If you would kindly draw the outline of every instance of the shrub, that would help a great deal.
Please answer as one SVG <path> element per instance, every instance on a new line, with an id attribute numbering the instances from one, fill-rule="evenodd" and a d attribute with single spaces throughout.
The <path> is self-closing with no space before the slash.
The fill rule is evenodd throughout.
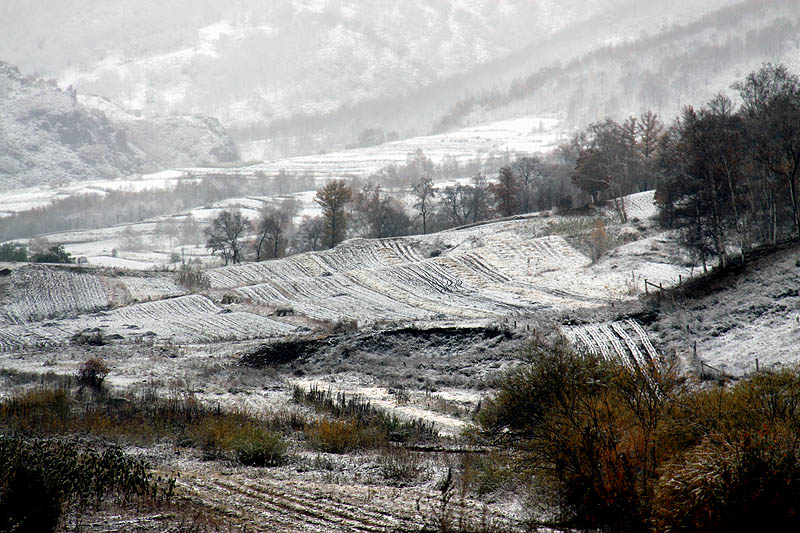
<path id="1" fill-rule="evenodd" d="M 246 427 L 233 436 L 230 446 L 238 461 L 243 465 L 264 467 L 265 466 L 275 466 L 281 464 L 285 459 L 287 445 L 278 434 L 254 427 Z"/>
<path id="2" fill-rule="evenodd" d="M 656 367 L 628 369 L 614 363 L 572 353 L 564 344 L 532 346 L 525 362 L 502 380 L 497 395 L 486 402 L 478 415 L 479 434 L 488 441 L 513 448 L 524 459 L 522 473 L 533 475 L 545 490 L 552 508 L 558 509 L 555 528 L 625 531 L 749 531 L 764 523 L 765 516 L 781 530 L 798 530 L 800 519 L 800 371 L 763 372 L 734 384 L 689 389 L 669 371 Z M 491 489 L 496 463 L 490 462 L 487 469 L 473 468 L 468 471 L 481 490 Z M 489 483 L 483 485 L 478 477 L 486 473 Z"/>
<path id="3" fill-rule="evenodd" d="M 80 385 L 89 387 L 93 389 L 100 389 L 106 376 L 107 376 L 110 370 L 102 359 L 98 358 L 90 358 L 79 366 L 77 378 Z"/>
<path id="4" fill-rule="evenodd" d="M 210 281 L 204 272 L 192 268 L 188 265 L 183 265 L 176 275 L 178 282 L 190 290 L 197 290 L 208 289 L 210 286 Z"/>
<path id="5" fill-rule="evenodd" d="M 296 402 L 312 406 L 319 411 L 332 415 L 336 418 L 345 420 L 349 424 L 341 423 L 341 427 L 330 427 L 324 426 L 307 428 L 306 433 L 320 431 L 324 433 L 331 431 L 335 433 L 346 433 L 350 424 L 354 427 L 353 431 L 360 435 L 352 447 L 377 447 L 389 442 L 417 442 L 435 439 L 438 434 L 432 423 L 421 419 L 403 420 L 371 405 L 369 401 L 358 395 L 349 396 L 341 392 L 334 394 L 331 390 L 325 391 L 312 386 L 307 392 L 302 387 L 294 387 L 293 397 Z"/>
<path id="6" fill-rule="evenodd" d="M 26 247 L 22 245 L 14 243 L 5 243 L 0 246 L 0 261 L 17 262 L 24 262 L 28 261 L 28 252 Z"/>
<path id="7" fill-rule="evenodd" d="M 206 459 L 231 458 L 245 465 L 254 466 L 273 466 L 281 464 L 285 460 L 287 447 L 281 436 L 265 429 L 260 422 L 241 413 L 221 414 L 203 417 L 188 430 L 188 434 L 194 445 L 201 448 Z"/>
<path id="8" fill-rule="evenodd" d="M 66 252 L 61 244 L 57 245 L 51 246 L 46 250 L 35 254 L 31 258 L 33 262 L 42 263 L 75 263 L 70 253 Z"/>
<path id="9" fill-rule="evenodd" d="M 177 443 L 201 448 L 207 459 L 224 458 L 236 459 L 248 464 L 278 465 L 285 454 L 285 447 L 279 436 L 268 431 L 295 431 L 305 428 L 305 419 L 294 412 L 279 412 L 258 418 L 239 411 L 225 412 L 208 408 L 190 396 L 161 398 L 151 392 L 125 398 L 110 398 L 107 394 L 97 395 L 87 401 L 76 401 L 81 396 L 63 388 L 35 388 L 0 403 L 0 429 L 8 428 L 26 435 L 42 436 L 82 433 L 123 442 L 150 443 L 165 438 L 174 438 Z"/>
<path id="10" fill-rule="evenodd" d="M 314 447 L 322 452 L 339 454 L 348 452 L 363 446 L 365 442 L 357 423 L 354 420 L 346 421 L 321 419 L 313 422 L 306 427 L 305 434 Z"/>
<path id="11" fill-rule="evenodd" d="M 62 388 L 33 388 L 0 404 L 0 421 L 15 431 L 28 435 L 46 433 L 54 433 L 62 431 L 67 425 L 72 404 L 72 400 L 67 390 Z"/>
<path id="12" fill-rule="evenodd" d="M 464 475 L 465 483 L 480 496 L 492 493 L 513 482 L 517 474 L 515 462 L 508 457 L 495 452 L 484 455 L 465 455 L 464 460 Z"/>
<path id="13" fill-rule="evenodd" d="M 414 481 L 419 477 L 423 470 L 423 466 L 421 461 L 419 455 L 403 448 L 393 446 L 388 448 L 379 456 L 379 462 L 383 476 L 387 479 L 394 481 L 401 485 Z"/>
<path id="14" fill-rule="evenodd" d="M 97 505 L 111 495 L 124 502 L 134 498 L 153 501 L 171 499 L 176 481 L 172 478 L 163 481 L 154 478 L 145 462 L 127 457 L 117 448 L 110 448 L 101 453 L 81 450 L 74 444 L 51 440 L 37 440 L 27 441 L 17 437 L 0 437 L 0 531 L 54 531 L 67 510 L 79 513 L 89 505 Z"/>
<path id="15" fill-rule="evenodd" d="M 549 489 L 553 504 L 560 508 L 562 526 L 577 528 L 629 531 L 646 529 L 650 519 L 653 487 L 661 451 L 656 435 L 672 396 L 674 385 L 669 374 L 661 374 L 656 368 L 633 371 L 596 357 L 575 354 L 563 342 L 552 345 L 532 345 L 524 364 L 509 374 L 501 384 L 497 395 L 485 403 L 478 417 L 482 435 L 493 442 L 511 445 L 524 452 L 526 469 Z"/>
<path id="16" fill-rule="evenodd" d="M 790 441 L 797 437 L 788 435 L 781 438 L 765 430 L 755 435 L 745 434 L 735 441 L 708 439 L 681 458 L 667 466 L 657 486 L 656 497 L 655 526 L 658 531 L 692 531 L 701 532 L 724 531 L 756 531 L 769 522 L 769 528 L 776 531 L 800 531 L 800 460 Z"/>

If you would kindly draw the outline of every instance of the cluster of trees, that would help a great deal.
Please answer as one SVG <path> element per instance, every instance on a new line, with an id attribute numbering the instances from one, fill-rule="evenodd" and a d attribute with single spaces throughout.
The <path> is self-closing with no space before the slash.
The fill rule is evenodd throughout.
<path id="1" fill-rule="evenodd" d="M 622 222 L 628 221 L 623 197 L 634 192 L 640 192 L 654 188 L 656 179 L 657 153 L 657 146 L 663 127 L 657 115 L 649 111 L 638 117 L 630 117 L 620 124 L 609 118 L 604 121 L 593 124 L 574 138 L 569 148 L 573 151 L 576 162 L 572 176 L 573 182 L 577 187 L 590 196 L 594 203 L 608 195 L 613 201 L 616 210 Z"/>
<path id="2" fill-rule="evenodd" d="M 664 225 L 680 230 L 685 242 L 705 265 L 707 258 L 714 257 L 725 267 L 731 250 L 738 250 L 742 255 L 756 245 L 773 244 L 783 238 L 800 235 L 800 79 L 782 65 L 766 64 L 732 87 L 738 92 L 740 106 L 721 93 L 698 110 L 687 106 L 661 139 L 658 161 L 660 176 L 657 192 L 657 199 Z"/>
<path id="3" fill-rule="evenodd" d="M 435 173 L 436 166 L 419 151 L 410 155 L 405 167 L 390 167 L 374 177 L 377 181 L 333 180 L 318 189 L 315 198 L 323 213 L 315 217 L 305 217 L 297 228 L 292 224 L 298 208 L 293 199 L 265 207 L 256 221 L 248 220 L 235 210 L 222 211 L 205 230 L 206 245 L 227 264 L 249 259 L 257 261 L 282 257 L 288 254 L 332 248 L 345 239 L 354 237 L 383 238 L 438 231 L 496 217 L 506 217 L 554 207 L 570 207 L 577 190 L 569 179 L 569 164 L 562 162 L 545 162 L 535 156 L 523 156 L 512 160 L 498 172 L 497 180 L 490 182 L 482 172 L 478 172 L 466 183 L 459 182 L 438 188 L 429 173 Z M 380 184 L 388 176 L 401 174 L 416 179 L 408 185 L 410 189 L 390 190 Z"/>
<path id="4" fill-rule="evenodd" d="M 65 251 L 63 245 L 51 245 L 46 239 L 40 238 L 32 240 L 30 249 L 23 245 L 11 242 L 0 245 L 0 261 L 17 262 L 62 263 L 74 263 L 74 260 L 70 253 Z"/>

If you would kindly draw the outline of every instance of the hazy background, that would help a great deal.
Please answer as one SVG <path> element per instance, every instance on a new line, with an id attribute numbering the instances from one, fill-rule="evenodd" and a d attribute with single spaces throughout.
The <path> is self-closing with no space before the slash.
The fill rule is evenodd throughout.
<path id="1" fill-rule="evenodd" d="M 609 0 L 386 0 L 382 1 L 294 0 L 289 1 L 133 0 L 77 0 L 66 2 L 39 0 L 4 0 L 0 5 L 0 59 L 17 66 L 23 75 L 36 74 L 55 79 L 62 88 L 72 86 L 80 94 L 98 94 L 124 107 L 149 113 L 177 112 L 208 115 L 218 119 L 236 141 L 244 158 L 273 158 L 367 144 L 528 114 L 557 113 L 573 128 L 608 115 L 621 116 L 651 108 L 671 115 L 684 103 L 701 102 L 714 92 L 767 59 L 797 64 L 798 1 L 677 0 L 673 1 Z"/>

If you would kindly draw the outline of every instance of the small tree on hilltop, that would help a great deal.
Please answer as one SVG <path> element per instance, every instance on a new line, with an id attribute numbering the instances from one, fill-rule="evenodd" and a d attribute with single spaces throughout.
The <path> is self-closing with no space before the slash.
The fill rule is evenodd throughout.
<path id="1" fill-rule="evenodd" d="M 500 169 L 498 176 L 498 182 L 489 185 L 489 190 L 494 198 L 497 210 L 502 217 L 509 217 L 516 213 L 518 205 L 519 185 L 517 178 L 509 165 Z"/>
<path id="2" fill-rule="evenodd" d="M 433 185 L 433 181 L 428 177 L 424 177 L 413 186 L 413 193 L 417 200 L 413 207 L 418 213 L 422 223 L 422 230 L 423 234 L 427 234 L 427 222 L 431 213 L 437 190 Z"/>
<path id="3" fill-rule="evenodd" d="M 211 249 L 212 253 L 221 255 L 226 266 L 230 261 L 234 264 L 240 263 L 242 254 L 245 244 L 245 237 L 251 226 L 249 220 L 242 216 L 240 210 L 225 210 L 220 213 L 204 231 L 207 238 L 207 248 Z"/>
<path id="4" fill-rule="evenodd" d="M 328 183 L 316 192 L 315 202 L 322 207 L 324 223 L 323 245 L 328 248 L 333 248 L 345 238 L 347 226 L 346 205 L 352 200 L 352 190 L 342 180 L 335 180 Z"/>

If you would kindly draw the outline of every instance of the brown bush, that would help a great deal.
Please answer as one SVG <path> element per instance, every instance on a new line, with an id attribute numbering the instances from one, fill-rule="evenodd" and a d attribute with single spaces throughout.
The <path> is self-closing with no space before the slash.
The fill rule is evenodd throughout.
<path id="1" fill-rule="evenodd" d="M 105 378 L 109 374 L 110 370 L 103 360 L 99 358 L 91 358 L 80 365 L 77 376 L 78 382 L 83 386 L 87 386 L 93 389 L 100 389 Z"/>
<path id="2" fill-rule="evenodd" d="M 738 383 L 703 389 L 688 387 L 671 373 L 655 366 L 631 370 L 610 362 L 571 353 L 563 344 L 533 347 L 527 361 L 503 380 L 496 396 L 486 402 L 478 417 L 480 434 L 488 440 L 514 448 L 524 457 L 525 472 L 536 477 L 559 513 L 553 525 L 566 528 L 624 531 L 749 531 L 768 520 L 782 530 L 798 530 L 800 521 L 800 372 L 793 370 L 759 374 Z"/>

